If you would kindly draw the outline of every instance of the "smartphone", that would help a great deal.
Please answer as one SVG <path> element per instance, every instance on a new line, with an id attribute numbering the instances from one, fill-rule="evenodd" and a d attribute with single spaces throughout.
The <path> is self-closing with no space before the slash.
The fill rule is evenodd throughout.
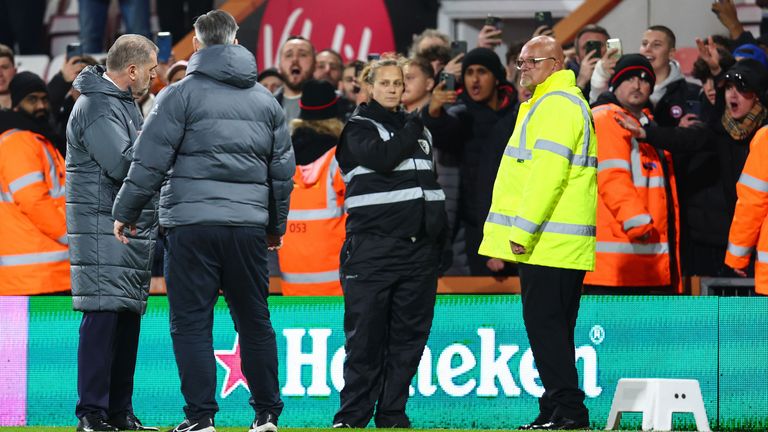
<path id="1" fill-rule="evenodd" d="M 485 25 L 488 25 L 494 27 L 498 30 L 502 30 L 503 28 L 503 22 L 501 18 L 493 15 L 489 14 L 486 19 L 485 21 Z"/>
<path id="2" fill-rule="evenodd" d="M 467 50 L 467 41 L 463 40 L 456 41 L 451 41 L 451 52 L 450 56 L 452 60 L 460 54 L 466 54 Z"/>
<path id="3" fill-rule="evenodd" d="M 371 53 L 367 55 L 367 61 L 370 62 L 379 60 L 381 56 L 379 53 Z"/>
<path id="4" fill-rule="evenodd" d="M 602 55 L 602 42 L 597 40 L 590 40 L 585 43 L 585 47 L 583 55 L 585 57 L 592 51 L 597 52 L 592 58 L 600 58 Z"/>
<path id="5" fill-rule="evenodd" d="M 698 117 L 702 116 L 701 115 L 701 102 L 697 100 L 689 100 L 687 101 L 686 102 L 686 108 L 685 113 L 688 114 L 694 114 Z"/>
<path id="6" fill-rule="evenodd" d="M 157 56 L 158 62 L 162 64 L 166 63 L 170 60 L 172 47 L 172 37 L 170 32 L 158 32 L 157 34 L 156 43 L 158 47 L 158 52 Z"/>
<path id="7" fill-rule="evenodd" d="M 441 72 L 439 78 L 441 82 L 445 81 L 445 85 L 444 89 L 452 91 L 455 90 L 455 76 L 452 74 L 444 72 Z"/>
<path id="8" fill-rule="evenodd" d="M 550 11 L 539 11 L 534 13 L 534 18 L 537 28 L 544 25 L 550 28 L 552 28 L 554 25 L 552 14 Z"/>
<path id="9" fill-rule="evenodd" d="M 616 48 L 619 50 L 611 57 L 617 59 L 621 57 L 622 55 L 622 47 L 620 39 L 616 38 L 612 39 L 608 39 L 606 43 L 606 47 L 608 51 L 609 50 Z"/>
<path id="10" fill-rule="evenodd" d="M 74 43 L 70 43 L 66 45 L 66 61 L 74 57 L 82 57 L 83 55 L 82 45 L 78 42 Z"/>

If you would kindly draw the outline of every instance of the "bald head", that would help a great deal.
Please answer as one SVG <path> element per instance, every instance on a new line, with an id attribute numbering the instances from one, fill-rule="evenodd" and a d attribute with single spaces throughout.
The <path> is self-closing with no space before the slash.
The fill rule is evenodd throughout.
<path id="1" fill-rule="evenodd" d="M 554 57 L 561 65 L 561 69 L 564 61 L 564 53 L 562 47 L 557 41 L 557 40 L 550 36 L 541 35 L 533 38 L 526 43 L 523 49 L 530 46 L 532 49 L 536 49 L 542 53 L 542 55 L 549 57 Z"/>
<path id="2" fill-rule="evenodd" d="M 519 61 L 524 62 L 520 71 L 520 85 L 533 92 L 536 86 L 543 82 L 554 73 L 563 69 L 564 63 L 564 53 L 559 43 L 553 38 L 549 36 L 538 36 L 533 38 L 524 45 L 519 56 Z"/>

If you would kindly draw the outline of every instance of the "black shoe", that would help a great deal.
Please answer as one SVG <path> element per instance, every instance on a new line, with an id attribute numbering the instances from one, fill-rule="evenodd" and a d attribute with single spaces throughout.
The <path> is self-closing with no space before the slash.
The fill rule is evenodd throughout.
<path id="1" fill-rule="evenodd" d="M 346 423 L 340 422 L 339 422 L 332 425 L 332 428 L 352 428 L 352 426 Z"/>
<path id="2" fill-rule="evenodd" d="M 547 415 L 539 414 L 536 419 L 532 422 L 528 424 L 522 425 L 518 427 L 518 430 L 536 430 L 541 428 L 545 424 L 549 423 L 551 415 Z"/>
<path id="3" fill-rule="evenodd" d="M 154 427 L 150 427 L 144 426 L 138 418 L 132 412 L 128 412 L 122 414 L 113 416 L 109 418 L 109 423 L 115 427 L 120 430 L 135 430 L 154 431 L 158 431 L 159 429 Z"/>
<path id="4" fill-rule="evenodd" d="M 590 428 L 589 420 L 579 421 L 563 417 L 557 417 L 546 423 L 534 429 L 541 430 L 586 430 Z"/>
<path id="5" fill-rule="evenodd" d="M 95 414 L 87 414 L 80 419 L 77 426 L 77 431 L 87 432 L 98 431 L 118 431 L 118 428 L 106 422 L 101 415 Z"/>
<path id="6" fill-rule="evenodd" d="M 277 432 L 278 417 L 270 412 L 264 412 L 256 417 L 249 431 L 250 432 Z"/>
<path id="7" fill-rule="evenodd" d="M 205 417 L 200 419 L 194 420 L 185 419 L 184 421 L 174 428 L 167 432 L 216 432 L 214 425 L 213 418 Z"/>

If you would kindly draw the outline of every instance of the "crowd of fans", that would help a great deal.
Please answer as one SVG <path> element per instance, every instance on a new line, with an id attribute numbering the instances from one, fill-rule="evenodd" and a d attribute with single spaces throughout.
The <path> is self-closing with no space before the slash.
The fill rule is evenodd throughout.
<path id="1" fill-rule="evenodd" d="M 598 268 L 586 278 L 588 292 L 680 293 L 682 276 L 730 276 L 753 273 L 748 265 L 735 270 L 725 265 L 731 223 L 737 204 L 737 187 L 755 135 L 768 120 L 768 36 L 756 38 L 739 23 L 732 1 L 711 6 L 729 33 L 696 39 L 699 55 L 691 76 L 685 76 L 674 54 L 678 42 L 672 29 L 654 24 L 634 40 L 623 40 L 624 53 L 608 48 L 609 31 L 592 23 L 579 30 L 569 50 L 566 68 L 572 70 L 579 88 L 592 107 L 599 149 Z M 505 41 L 510 48 L 503 60 L 493 50 L 502 43 L 500 29 L 486 24 L 467 52 L 456 52 L 449 36 L 430 28 L 415 37 L 407 55 L 386 52 L 381 57 L 396 60 L 403 70 L 401 109 L 410 117 L 418 116 L 431 134 L 438 180 L 445 193 L 452 257 L 443 270 L 445 275 L 487 275 L 501 279 L 517 273 L 514 264 L 478 255 L 496 174 L 517 121 L 518 107 L 532 95 L 518 80 L 518 70 L 546 59 L 518 59 L 524 41 Z M 277 67 L 260 71 L 257 81 L 270 90 L 283 108 L 291 128 L 297 165 L 287 236 L 279 261 L 289 291 L 304 294 L 339 294 L 338 258 L 344 234 L 344 180 L 333 155 L 343 126 L 370 97 L 366 79 L 371 65 L 355 59 L 345 64 L 341 54 L 299 36 L 290 36 L 280 48 Z M 97 62 L 89 56 L 69 58 L 46 86 L 14 70 L 14 51 L 0 44 L 0 132 L 13 129 L 33 130 L 66 157 L 65 135 L 68 117 L 79 94 L 71 85 L 80 70 Z M 0 294 L 30 294 L 67 291 L 68 284 L 41 282 L 38 287 L 24 286 L 20 274 L 4 263 L 2 256 L 19 255 L 20 231 L 9 234 L 7 221 L 0 225 Z M 0 185 L 4 197 L 0 216 L 11 222 L 11 205 L 19 205 L 21 214 L 31 216 L 46 197 L 25 195 L 17 179 L 8 179 L 8 166 L 17 166 L 24 156 L 3 152 L 4 137 L 0 141 Z M 158 67 L 151 93 L 137 101 L 146 117 L 160 89 L 184 78 L 187 62 L 172 60 Z M 325 224 L 316 224 L 311 211 L 327 210 Z M 32 272 L 54 268 L 55 262 L 39 262 Z M 161 255 L 157 255 L 153 276 L 162 277 Z M 551 34 L 552 29 L 542 26 L 533 35 Z M 311 190 L 322 184 L 322 197 Z M 276 258 L 270 270 L 279 272 Z M 629 250 L 612 245 L 627 243 Z"/>

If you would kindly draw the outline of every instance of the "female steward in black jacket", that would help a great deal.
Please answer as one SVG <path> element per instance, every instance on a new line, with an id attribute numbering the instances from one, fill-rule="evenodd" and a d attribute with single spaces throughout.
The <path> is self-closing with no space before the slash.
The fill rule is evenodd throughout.
<path id="1" fill-rule="evenodd" d="M 343 131 L 336 155 L 347 186 L 345 200 L 348 216 L 346 226 L 347 238 L 341 252 L 340 274 L 345 303 L 346 360 L 344 366 L 345 385 L 340 394 L 341 406 L 334 419 L 334 427 L 366 427 L 376 406 L 375 423 L 377 427 L 410 427 L 410 422 L 405 412 L 410 383 L 416 371 L 431 328 L 437 285 L 438 268 L 446 236 L 445 196 L 437 182 L 433 167 L 431 135 L 424 127 L 418 115 L 408 116 L 399 108 L 404 87 L 402 70 L 396 60 L 383 60 L 373 63 L 362 77 L 372 100 L 356 109 Z"/>

